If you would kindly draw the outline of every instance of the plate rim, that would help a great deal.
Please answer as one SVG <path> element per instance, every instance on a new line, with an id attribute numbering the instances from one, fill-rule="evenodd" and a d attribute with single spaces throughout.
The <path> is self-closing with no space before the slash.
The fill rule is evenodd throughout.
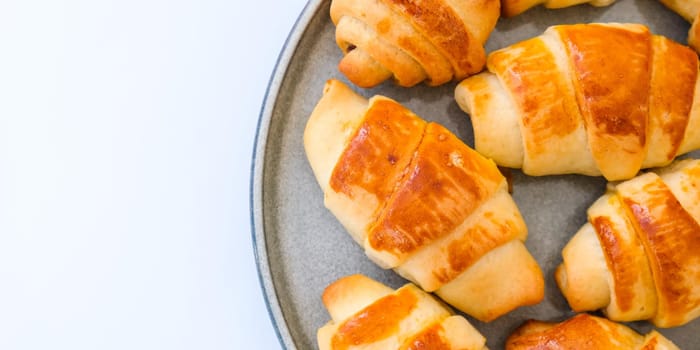
<path id="1" fill-rule="evenodd" d="M 263 203 L 264 193 L 263 184 L 265 179 L 267 151 L 270 131 L 275 113 L 278 113 L 279 95 L 284 93 L 280 90 L 287 82 L 291 66 L 300 44 L 304 39 L 311 23 L 318 15 L 324 5 L 333 0 L 307 0 L 290 31 L 281 49 L 266 88 L 258 118 L 251 161 L 249 187 L 250 218 L 253 249 L 259 281 L 263 294 L 267 311 L 280 345 L 285 349 L 298 349 L 297 343 L 292 335 L 294 323 L 288 320 L 283 311 L 280 296 L 276 291 L 283 284 L 272 278 L 269 249 L 265 232 L 265 210 L 267 206 Z M 653 30 L 652 34 L 661 34 Z"/>
<path id="2" fill-rule="evenodd" d="M 280 344 L 285 349 L 297 349 L 282 310 L 271 273 L 265 238 L 263 195 L 263 181 L 265 170 L 265 162 L 267 139 L 269 135 L 269 129 L 280 89 L 286 77 L 290 63 L 310 23 L 315 17 L 324 2 L 329 0 L 308 0 L 297 18 L 280 51 L 272 73 L 267 85 L 257 123 L 254 140 L 253 151 L 251 157 L 249 192 L 250 220 L 253 249 L 259 282 L 269 317 Z"/>

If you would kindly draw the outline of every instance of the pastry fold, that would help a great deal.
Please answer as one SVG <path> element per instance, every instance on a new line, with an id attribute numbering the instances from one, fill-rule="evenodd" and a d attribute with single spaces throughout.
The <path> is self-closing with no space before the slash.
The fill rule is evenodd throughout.
<path id="1" fill-rule="evenodd" d="M 587 314 L 580 314 L 559 323 L 552 323 L 533 320 L 527 321 L 508 337 L 505 350 L 534 350 L 538 349 L 561 350 L 586 349 L 593 350 L 678 350 L 677 346 L 658 332 L 654 330 L 645 335 L 641 335 L 626 326 L 598 317 Z"/>
<path id="2" fill-rule="evenodd" d="M 332 0 L 330 15 L 336 27 L 336 41 L 344 56 L 337 67 L 352 82 L 361 87 L 371 87 L 391 78 L 400 86 L 410 87 L 424 81 L 431 85 L 439 85 L 455 79 L 460 80 L 483 69 L 486 55 L 483 46 L 498 20 L 500 7 L 500 0 L 424 0 L 412 1 L 390 0 Z"/>
<path id="3" fill-rule="evenodd" d="M 659 327 L 673 327 L 682 325 L 700 316 L 700 160 L 682 160 L 656 172 L 649 172 L 624 182 L 610 186 L 607 192 L 588 209 L 588 221 L 568 243 L 563 250 L 563 262 L 556 270 L 555 279 L 572 309 L 578 312 L 601 309 L 611 320 L 622 321 L 649 320 Z"/>
<path id="4" fill-rule="evenodd" d="M 541 270 L 524 245 L 528 230 L 507 188 L 507 182 L 494 164 L 467 146 L 445 128 L 435 123 L 426 122 L 398 103 L 386 97 L 376 96 L 366 100 L 338 81 L 332 80 L 326 84 L 324 93 L 311 115 L 305 129 L 304 142 L 307 157 L 325 197 L 324 203 L 365 251 L 369 258 L 383 268 L 391 268 L 429 292 L 434 292 L 451 305 L 481 320 L 490 321 L 520 306 L 538 303 L 543 297 L 544 284 Z"/>
<path id="5" fill-rule="evenodd" d="M 640 169 L 667 165 L 678 155 L 700 148 L 700 104 L 698 100 L 698 58 L 695 52 L 662 36 L 652 35 L 645 26 L 637 24 L 580 24 L 549 27 L 542 35 L 491 53 L 488 58 L 488 71 L 466 79 L 456 87 L 455 96 L 460 107 L 469 114 L 474 130 L 476 150 L 502 166 L 520 168 L 529 176 L 574 173 L 596 176 L 601 175 L 612 181 L 633 178 Z"/>
<path id="6" fill-rule="evenodd" d="M 317 339 L 320 350 L 387 349 L 408 350 L 433 349 L 456 350 L 488 350 L 485 344 L 486 340 L 464 317 L 452 314 L 450 310 L 433 297 L 410 283 L 394 291 L 390 288 L 363 275 L 352 275 L 340 279 L 328 286 L 323 295 L 322 299 L 332 319 L 317 331 Z"/>

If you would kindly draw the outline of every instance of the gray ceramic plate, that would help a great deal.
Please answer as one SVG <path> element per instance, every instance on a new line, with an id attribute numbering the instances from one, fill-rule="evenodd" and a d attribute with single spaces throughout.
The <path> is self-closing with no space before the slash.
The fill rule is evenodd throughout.
<path id="1" fill-rule="evenodd" d="M 306 160 L 302 142 L 303 130 L 308 117 L 319 98 L 325 81 L 330 78 L 345 80 L 335 68 L 342 54 L 335 44 L 334 27 L 329 18 L 329 1 L 311 0 L 303 11 L 283 50 L 269 88 L 261 114 L 253 161 L 252 202 L 253 233 L 260 276 L 270 313 L 282 344 L 288 349 L 315 349 L 315 333 L 329 318 L 319 298 L 327 284 L 345 275 L 362 273 L 397 288 L 406 282 L 390 271 L 384 271 L 372 264 L 323 204 L 323 195 Z M 553 269 L 561 262 L 560 253 L 564 245 L 585 221 L 585 209 L 604 192 L 605 182 L 600 178 L 573 176 L 528 177 L 513 171 L 514 197 L 521 210 L 530 232 L 527 245 L 540 264 L 546 276 L 546 299 L 536 306 L 521 308 L 489 324 L 469 319 L 487 338 L 491 349 L 503 348 L 505 337 L 526 319 L 560 320 L 572 315 L 552 278 Z M 533 9 L 513 19 L 502 19 L 487 44 L 487 52 L 540 34 L 551 24 L 598 22 L 637 22 L 647 24 L 652 31 L 684 43 L 689 24 L 654 0 L 620 0 L 609 8 L 596 8 L 585 5 L 559 10 Z M 397 99 L 425 119 L 437 121 L 449 128 L 468 144 L 474 146 L 470 121 L 453 100 L 454 83 L 435 88 L 422 86 L 406 89 L 388 83 L 374 89 L 357 91 L 366 96 L 381 94 Z M 661 331 L 684 349 L 693 349 L 700 341 L 700 320 L 688 325 Z M 630 324 L 634 329 L 647 332 L 651 327 L 646 321 Z"/>

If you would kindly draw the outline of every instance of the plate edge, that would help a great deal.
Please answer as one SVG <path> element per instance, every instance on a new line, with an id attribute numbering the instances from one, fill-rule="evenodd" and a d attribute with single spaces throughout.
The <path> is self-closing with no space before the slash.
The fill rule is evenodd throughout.
<path id="1" fill-rule="evenodd" d="M 262 179 L 264 174 L 264 161 L 269 127 L 281 85 L 286 77 L 287 71 L 292 58 L 309 24 L 326 0 L 308 0 L 294 24 L 281 50 L 267 86 L 258 120 L 251 159 L 249 204 L 251 212 L 251 227 L 252 241 L 259 282 L 262 289 L 268 314 L 279 341 L 284 349 L 296 349 L 293 339 L 280 305 L 275 286 L 272 280 L 264 232 L 262 197 L 263 197 Z"/>

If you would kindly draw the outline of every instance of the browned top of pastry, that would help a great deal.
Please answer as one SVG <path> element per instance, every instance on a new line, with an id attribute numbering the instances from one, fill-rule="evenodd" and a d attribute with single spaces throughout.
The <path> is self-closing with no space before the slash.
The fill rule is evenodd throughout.
<path id="1" fill-rule="evenodd" d="M 445 0 L 383 0 L 390 6 L 400 13 L 404 13 L 408 19 L 451 63 L 455 71 L 455 78 L 461 79 L 480 70 L 485 60 L 485 52 L 481 43 L 476 40 L 460 17 L 450 5 Z"/>
<path id="2" fill-rule="evenodd" d="M 609 266 L 614 281 L 613 288 L 615 288 L 616 301 L 620 310 L 624 311 L 628 311 L 637 306 L 635 297 L 637 294 L 637 279 L 639 275 L 638 256 L 630 254 L 634 247 L 629 247 L 633 242 L 623 240 L 624 233 L 615 231 L 619 228 L 614 225 L 609 217 L 601 216 L 592 218 L 591 223 L 595 229 L 606 257 L 606 261 Z"/>
<path id="3" fill-rule="evenodd" d="M 485 254 L 498 247 L 518 237 L 521 233 L 520 224 L 515 218 L 507 218 L 497 215 L 492 211 L 484 213 L 482 221 L 470 227 L 463 232 L 460 238 L 453 241 L 446 247 L 448 265 L 432 271 L 439 282 L 446 283 L 453 280 L 475 263 Z"/>
<path id="4" fill-rule="evenodd" d="M 427 328 L 409 340 L 405 342 L 403 346 L 398 350 L 451 350 L 453 349 L 449 341 L 444 336 L 444 329 L 441 324 L 437 323 L 432 326 Z"/>
<path id="5" fill-rule="evenodd" d="M 353 188 L 357 187 L 375 195 L 380 202 L 380 209 L 394 191 L 394 188 L 403 176 L 424 133 L 426 123 L 400 104 L 388 99 L 373 99 L 366 113 L 364 120 L 351 139 L 335 167 L 330 179 L 330 186 L 334 191 L 343 193 L 353 198 Z"/>
<path id="6" fill-rule="evenodd" d="M 664 140 L 656 140 L 657 149 L 649 149 L 649 152 L 660 152 L 659 157 L 664 157 L 667 163 L 674 159 L 683 140 L 693 101 L 698 70 L 698 55 L 688 47 L 661 36 L 653 36 L 654 49 L 649 104 L 649 128 L 651 132 L 659 135 Z"/>
<path id="7" fill-rule="evenodd" d="M 388 348 L 402 350 L 420 350 L 483 349 L 486 341 L 463 317 L 451 315 L 451 311 L 443 304 L 430 295 L 412 284 L 405 285 L 396 291 L 380 283 L 362 275 L 351 275 L 340 279 L 328 286 L 321 297 L 333 320 L 320 328 L 317 334 L 320 349 Z"/>
<path id="8" fill-rule="evenodd" d="M 348 349 L 351 345 L 367 344 L 375 342 L 386 338 L 398 332 L 400 324 L 417 306 L 419 301 L 415 294 L 408 289 L 401 289 L 396 292 L 378 300 L 344 321 L 339 327 L 332 339 L 332 348 L 339 350 Z"/>
<path id="9" fill-rule="evenodd" d="M 660 178 L 654 174 L 645 174 L 645 183 L 640 187 L 627 188 L 624 183 L 618 187 L 621 197 L 637 224 L 641 239 L 646 249 L 656 286 L 659 301 L 657 314 L 654 319 L 655 324 L 662 327 L 682 324 L 695 317 L 700 305 L 700 290 L 697 286 L 700 276 L 700 226 L 687 211 L 683 208 L 670 190 Z"/>
<path id="10" fill-rule="evenodd" d="M 580 108 L 584 119 L 592 152 L 601 171 L 608 178 L 632 178 L 640 168 L 646 154 L 647 140 L 647 123 L 651 62 L 651 36 L 647 28 L 642 26 L 631 26 L 619 27 L 591 24 L 582 25 L 559 26 L 557 29 L 568 52 L 574 76 L 574 83 Z"/>
<path id="11" fill-rule="evenodd" d="M 481 70 L 485 62 L 485 52 L 483 46 L 499 18 L 500 0 L 332 0 L 330 11 L 331 19 L 336 25 L 336 42 L 345 55 L 337 68 L 352 81 L 363 87 L 372 87 L 392 77 L 398 85 L 409 87 L 424 81 L 431 85 L 439 85 L 454 79 L 462 79 Z"/>
<path id="12" fill-rule="evenodd" d="M 420 247 L 450 233 L 487 199 L 492 195 L 504 179 L 494 164 L 468 147 L 444 127 L 431 122 L 427 127 L 424 137 L 404 178 L 399 184 L 394 194 L 376 224 L 369 232 L 369 242 L 374 250 L 387 251 L 400 255 L 414 251 Z"/>
<path id="13" fill-rule="evenodd" d="M 587 314 L 581 314 L 560 323 L 550 323 L 532 320 L 528 321 L 520 327 L 507 339 L 506 346 L 507 350 L 543 349 L 554 350 L 615 349 L 633 349 L 643 344 L 643 337 L 626 327 L 602 318 L 591 316 Z"/>
<path id="14" fill-rule="evenodd" d="M 514 101 L 519 108 L 521 115 L 524 146 L 528 153 L 530 158 L 537 158 L 550 152 L 552 147 L 556 147 L 560 138 L 567 136 L 582 126 L 582 121 L 575 98 L 565 93 L 570 82 L 558 67 L 554 56 L 542 39 L 538 37 L 512 45 L 506 50 L 496 51 L 490 55 L 487 62 L 489 69 L 500 77 L 505 85 L 509 87 Z"/>

